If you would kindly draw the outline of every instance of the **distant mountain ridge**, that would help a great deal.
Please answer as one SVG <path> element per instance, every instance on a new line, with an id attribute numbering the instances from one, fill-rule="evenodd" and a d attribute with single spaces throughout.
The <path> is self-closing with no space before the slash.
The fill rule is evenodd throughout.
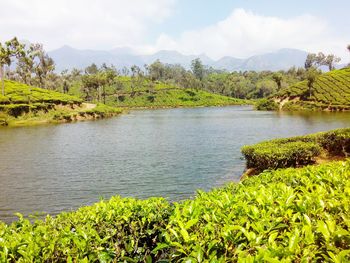
<path id="1" fill-rule="evenodd" d="M 253 70 L 257 71 L 270 70 L 286 70 L 293 66 L 299 67 L 303 67 L 306 57 L 308 53 L 304 51 L 296 49 L 281 49 L 275 52 L 267 53 L 250 57 L 246 59 L 242 59 L 226 56 L 218 60 L 214 60 L 204 54 L 198 55 L 185 55 L 173 50 L 162 50 L 150 55 L 139 55 L 134 53 L 131 49 L 126 47 L 113 49 L 108 51 L 90 50 L 84 50 L 76 49 L 68 46 L 64 46 L 60 48 L 47 53 L 55 60 L 57 71 L 75 68 L 82 69 L 93 63 L 100 65 L 105 62 L 108 65 L 112 64 L 119 68 L 128 67 L 135 65 L 142 67 L 146 64 L 150 64 L 159 59 L 162 63 L 173 64 L 179 64 L 189 70 L 191 61 L 196 58 L 200 58 L 204 65 L 223 70 L 232 71 L 236 71 Z"/>

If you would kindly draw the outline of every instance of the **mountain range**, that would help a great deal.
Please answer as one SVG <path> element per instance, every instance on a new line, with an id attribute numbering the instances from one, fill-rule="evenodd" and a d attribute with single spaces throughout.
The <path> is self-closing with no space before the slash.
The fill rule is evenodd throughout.
<path id="1" fill-rule="evenodd" d="M 82 69 L 93 63 L 100 65 L 104 63 L 108 65 L 112 64 L 118 68 L 128 67 L 135 65 L 142 67 L 146 64 L 150 64 L 159 59 L 162 63 L 173 64 L 179 64 L 189 70 L 191 61 L 196 58 L 200 58 L 204 65 L 218 69 L 230 71 L 238 71 L 253 70 L 257 71 L 268 70 L 286 70 L 293 66 L 299 67 L 303 67 L 306 57 L 308 53 L 304 51 L 296 49 L 281 49 L 274 52 L 252 56 L 246 59 L 243 59 L 226 56 L 218 60 L 214 60 L 204 54 L 196 55 L 185 55 L 173 50 L 162 50 L 150 55 L 141 55 L 137 54 L 131 49 L 126 47 L 113 49 L 108 51 L 92 50 L 82 50 L 73 48 L 69 46 L 64 46 L 60 48 L 49 52 L 49 56 L 53 58 L 56 64 L 56 71 L 75 68 Z"/>

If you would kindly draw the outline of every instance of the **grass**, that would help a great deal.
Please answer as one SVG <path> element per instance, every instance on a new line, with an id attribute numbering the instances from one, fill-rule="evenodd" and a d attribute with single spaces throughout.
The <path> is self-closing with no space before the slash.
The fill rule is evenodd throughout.
<path id="1" fill-rule="evenodd" d="M 312 88 L 311 97 L 309 96 L 309 92 L 307 84 L 307 81 L 303 81 L 289 87 L 281 90 L 278 95 L 279 98 L 300 98 L 301 101 L 289 102 L 282 108 L 291 110 L 302 109 L 310 109 L 308 110 L 317 109 L 340 110 L 350 110 L 350 68 L 345 68 L 340 70 L 336 70 L 320 75 L 316 80 Z"/>

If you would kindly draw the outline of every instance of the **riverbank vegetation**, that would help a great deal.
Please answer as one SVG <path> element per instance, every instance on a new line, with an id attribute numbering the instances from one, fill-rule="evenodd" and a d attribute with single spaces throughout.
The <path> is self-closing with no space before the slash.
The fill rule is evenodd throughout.
<path id="1" fill-rule="evenodd" d="M 260 172 L 266 169 L 273 169 L 291 167 L 296 167 L 315 163 L 317 158 L 330 159 L 337 157 L 342 157 L 344 158 L 350 155 L 350 129 L 339 129 L 326 132 L 322 132 L 310 135 L 293 137 L 284 139 L 277 139 L 259 143 L 255 145 L 245 146 L 242 148 L 242 152 L 247 162 L 247 168 L 253 168 Z"/>
<path id="2" fill-rule="evenodd" d="M 114 115 L 123 112 L 119 109 L 101 104 L 91 104 L 83 103 L 82 99 L 58 92 L 53 91 L 30 86 L 16 82 L 4 80 L 4 89 L 5 95 L 0 95 L 0 125 L 6 126 L 8 125 L 13 126 L 35 124 L 54 122 L 69 122 L 78 120 L 95 119 Z"/>
<path id="3" fill-rule="evenodd" d="M 9 262 L 23 261 L 28 262 L 110 262 L 114 261 L 135 262 L 186 262 L 257 262 L 261 261 L 272 262 L 316 262 L 320 261 L 335 262 L 346 262 L 350 260 L 350 160 L 306 167 L 268 170 L 260 174 L 207 193 L 199 191 L 194 199 L 171 203 L 161 198 L 152 198 L 145 200 L 115 197 L 80 209 L 75 212 L 62 213 L 55 217 L 48 216 L 43 220 L 31 222 L 20 215 L 18 220 L 9 225 L 0 222 L 0 261 Z M 279 140 L 306 143 L 302 147 L 309 150 L 309 144 L 316 140 L 319 144 L 312 145 L 336 154 L 349 154 L 349 129 L 342 129 L 318 134 Z M 279 147 L 271 147 L 272 151 L 279 153 Z M 265 168 L 277 168 L 272 165 Z M 286 162 L 282 167 L 290 165 Z"/>

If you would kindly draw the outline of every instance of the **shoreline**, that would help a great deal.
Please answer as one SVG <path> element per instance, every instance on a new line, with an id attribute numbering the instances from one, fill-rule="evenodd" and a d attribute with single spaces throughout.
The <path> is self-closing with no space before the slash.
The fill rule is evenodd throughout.
<path id="1" fill-rule="evenodd" d="M 163 106 L 141 107 L 119 106 L 116 107 L 112 106 L 107 106 L 116 110 L 122 110 L 116 113 L 111 112 L 101 113 L 92 111 L 96 108 L 86 111 L 78 112 L 72 111 L 70 116 L 64 117 L 61 119 L 56 120 L 49 116 L 39 119 L 32 118 L 34 119 L 22 120 L 10 119 L 6 125 L 0 125 L 0 127 L 16 127 L 35 126 L 49 124 L 75 123 L 82 121 L 92 121 L 109 118 L 115 117 L 120 115 L 125 114 L 132 110 L 138 111 L 147 110 L 175 109 L 203 108 L 227 107 L 238 106 L 253 106 L 250 104 L 232 104 L 228 105 L 208 105 L 188 106 L 184 105 L 172 106 Z M 59 113 L 59 111 L 50 111 L 50 113 Z M 85 104 L 90 104 L 89 102 Z"/>

